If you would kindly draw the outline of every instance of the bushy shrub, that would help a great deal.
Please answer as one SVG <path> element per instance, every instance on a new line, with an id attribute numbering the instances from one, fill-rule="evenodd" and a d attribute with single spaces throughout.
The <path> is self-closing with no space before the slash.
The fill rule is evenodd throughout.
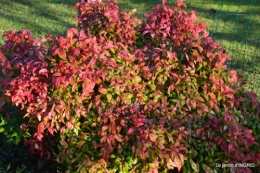
<path id="1" fill-rule="evenodd" d="M 79 10 L 78 23 L 82 30 L 72 28 L 68 30 L 66 36 L 48 36 L 43 42 L 32 37 L 27 30 L 20 32 L 9 31 L 4 34 L 8 39 L 1 49 L 1 89 L 4 94 L 0 101 L 1 106 L 11 103 L 21 109 L 21 116 L 27 117 L 27 123 L 20 126 L 33 137 L 26 139 L 30 147 L 30 151 L 48 159 L 56 159 L 60 167 L 72 172 L 166 172 L 173 169 L 184 172 L 210 172 L 214 171 L 229 172 L 231 168 L 217 168 L 215 163 L 254 163 L 257 167 L 260 163 L 259 135 L 260 105 L 255 94 L 245 91 L 240 87 L 243 83 L 236 71 L 227 71 L 225 61 L 229 58 L 224 49 L 209 37 L 203 23 L 195 24 L 196 16 L 194 11 L 187 13 L 183 8 L 184 4 L 179 0 L 177 6 L 158 5 L 153 10 L 142 22 L 132 17 L 133 10 L 128 13 L 119 11 L 116 2 L 99 2 L 77 3 L 75 7 Z M 251 171 L 246 167 L 238 167 L 236 172 Z"/>
<path id="2" fill-rule="evenodd" d="M 50 85 L 49 74 L 47 68 L 48 64 L 45 60 L 46 45 L 41 45 L 40 40 L 34 39 L 27 30 L 17 31 L 19 32 L 9 31 L 4 33 L 4 35 L 7 39 L 5 43 L 1 48 L 3 54 L 7 57 L 6 60 L 1 62 L 2 70 L 4 76 L 1 80 L 1 88 L 3 89 L 4 97 L 6 97 L 8 102 L 4 103 L 4 99 L 2 104 L 8 104 L 10 102 L 21 109 L 21 114 L 24 118 L 28 118 L 28 123 L 21 125 L 22 129 L 30 131 L 33 138 L 27 141 L 31 148 L 31 152 L 41 153 L 39 155 L 50 157 L 50 151 L 43 149 L 51 145 L 51 141 L 42 141 L 43 135 L 43 130 L 45 129 L 44 120 L 48 115 L 50 107 L 50 99 L 48 95 L 48 85 Z M 48 131 L 53 134 L 52 128 L 48 128 Z M 45 133 L 47 136 L 49 133 Z M 46 147 L 42 146 L 46 144 Z"/>
<path id="3" fill-rule="evenodd" d="M 90 34 L 96 36 L 100 43 L 111 41 L 121 43 L 121 46 L 130 46 L 134 44 L 136 39 L 136 32 L 135 28 L 141 21 L 136 18 L 131 16 L 135 13 L 135 9 L 128 13 L 124 11 L 119 11 L 118 5 L 114 2 L 108 1 L 109 2 L 76 3 L 76 6 L 79 12 L 78 21 L 77 26 L 82 27 L 86 34 Z"/>

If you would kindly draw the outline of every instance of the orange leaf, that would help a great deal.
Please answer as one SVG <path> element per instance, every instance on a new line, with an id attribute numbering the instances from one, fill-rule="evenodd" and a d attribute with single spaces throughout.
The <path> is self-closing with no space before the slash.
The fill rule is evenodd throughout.
<path id="1" fill-rule="evenodd" d="M 43 132 L 44 128 L 43 124 L 41 123 L 39 123 L 37 127 L 37 133 L 41 134 Z"/>
<path id="2" fill-rule="evenodd" d="M 175 162 L 177 169 L 178 167 L 178 172 L 180 172 L 182 165 L 182 163 L 178 156 L 176 155 L 174 159 L 174 164 Z"/>
<path id="3" fill-rule="evenodd" d="M 81 148 L 82 146 L 85 142 L 86 141 L 82 141 L 78 142 L 78 144 L 76 146 L 76 148 Z"/>
<path id="4" fill-rule="evenodd" d="M 64 141 L 60 141 L 60 144 L 65 148 L 69 147 L 68 146 L 68 143 Z"/>

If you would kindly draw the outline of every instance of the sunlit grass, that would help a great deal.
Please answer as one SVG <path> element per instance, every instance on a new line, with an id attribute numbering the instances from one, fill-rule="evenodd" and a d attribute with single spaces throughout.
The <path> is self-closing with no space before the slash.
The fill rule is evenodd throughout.
<path id="1" fill-rule="evenodd" d="M 26 0 L 1 0 L 0 11 L 0 35 L 2 35 L 4 31 L 9 30 L 21 30 L 27 28 L 34 36 L 39 37 L 43 37 L 49 32 L 52 34 L 62 34 L 66 32 L 67 28 L 72 27 L 76 21 L 73 17 L 77 15 L 77 11 L 74 5 L 74 0 L 43 0 L 45 1 L 37 0 L 32 1 Z M 3 42 L 3 39 L 0 40 Z"/>

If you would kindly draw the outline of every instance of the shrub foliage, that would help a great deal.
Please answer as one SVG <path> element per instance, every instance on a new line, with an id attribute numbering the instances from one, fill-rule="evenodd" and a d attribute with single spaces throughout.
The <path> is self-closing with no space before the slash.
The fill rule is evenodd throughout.
<path id="1" fill-rule="evenodd" d="M 19 116 L 23 116 L 26 121 L 20 128 L 30 134 L 23 138 L 32 152 L 43 158 L 55 160 L 59 163 L 60 167 L 72 172 L 166 172 L 173 169 L 184 172 L 209 172 L 220 171 L 229 172 L 231 168 L 239 172 L 250 172 L 250 166 L 258 167 L 260 163 L 259 137 L 260 105 L 255 94 L 241 89 L 244 82 L 240 76 L 233 70 L 228 72 L 225 62 L 229 57 L 224 49 L 211 38 L 203 23 L 196 24 L 197 16 L 193 10 L 189 13 L 184 10 L 185 5 L 179 0 L 176 6 L 158 5 L 141 21 L 132 16 L 135 10 L 128 12 L 120 12 L 116 2 L 95 2 L 75 3 L 79 11 L 78 22 L 80 29 L 72 28 L 68 29 L 66 36 L 47 36 L 44 40 L 39 40 L 32 37 L 28 30 L 18 31 L 8 31 L 4 33 L 6 40 L 0 51 L 1 90 L 0 108 L 11 104 L 20 109 Z M 215 163 L 250 163 L 248 167 L 222 168 L 216 167 Z M 8 114 L 2 109 L 3 116 L 8 119 Z"/>

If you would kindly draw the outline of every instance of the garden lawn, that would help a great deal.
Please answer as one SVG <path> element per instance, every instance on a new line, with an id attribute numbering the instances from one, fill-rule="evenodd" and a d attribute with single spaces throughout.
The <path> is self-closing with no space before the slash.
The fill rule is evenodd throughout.
<path id="1" fill-rule="evenodd" d="M 0 35 L 2 35 L 4 31 L 9 30 L 21 30 L 26 28 L 36 37 L 43 37 L 49 32 L 52 34 L 61 34 L 66 33 L 67 28 L 72 27 L 76 21 L 73 16 L 77 15 L 76 7 L 75 9 L 74 6 L 75 0 L 32 0 L 34 1 L 26 0 L 0 0 Z M 3 38 L 1 38 L 0 44 L 3 42 Z"/>

